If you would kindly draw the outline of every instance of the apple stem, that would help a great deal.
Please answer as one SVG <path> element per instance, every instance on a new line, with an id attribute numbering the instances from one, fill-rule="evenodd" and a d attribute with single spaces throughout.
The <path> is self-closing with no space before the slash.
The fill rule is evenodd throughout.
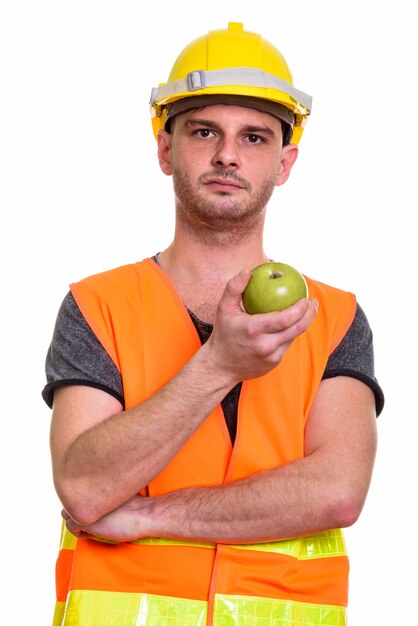
<path id="1" fill-rule="evenodd" d="M 283 272 L 277 271 L 273 271 L 275 272 L 270 272 L 269 278 L 276 278 L 281 277 L 283 276 Z"/>

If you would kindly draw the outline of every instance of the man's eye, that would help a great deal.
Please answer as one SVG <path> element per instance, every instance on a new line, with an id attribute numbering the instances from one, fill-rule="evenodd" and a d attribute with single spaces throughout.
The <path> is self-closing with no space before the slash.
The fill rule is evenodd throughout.
<path id="1" fill-rule="evenodd" d="M 203 138 L 206 138 L 212 135 L 212 131 L 211 131 L 208 129 L 200 129 L 196 131 L 195 132 L 194 134 Z"/>
<path id="2" fill-rule="evenodd" d="M 263 140 L 260 136 L 256 135 L 248 135 L 248 141 L 251 143 L 258 143 L 263 141 Z"/>

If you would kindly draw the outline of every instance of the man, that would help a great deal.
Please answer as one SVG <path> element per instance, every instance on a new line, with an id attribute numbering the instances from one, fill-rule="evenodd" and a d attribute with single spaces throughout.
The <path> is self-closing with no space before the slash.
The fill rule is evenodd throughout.
<path id="1" fill-rule="evenodd" d="M 177 222 L 172 245 L 154 257 L 74 283 L 61 308 L 47 362 L 48 383 L 43 396 L 53 408 L 51 442 L 54 478 L 65 521 L 57 567 L 57 608 L 53 624 L 101 625 L 300 624 L 307 626 L 346 623 L 348 563 L 341 528 L 353 524 L 361 512 L 370 482 L 376 447 L 375 417 L 382 407 L 383 395 L 374 377 L 371 332 L 364 314 L 352 295 L 307 278 L 310 296 L 284 311 L 251 316 L 244 311 L 240 300 L 253 267 L 269 260 L 261 245 L 266 207 L 274 188 L 286 182 L 297 157 L 299 140 L 310 109 L 310 98 L 293 87 L 287 65 L 278 51 L 258 35 L 243 30 L 242 24 L 230 23 L 227 30 L 214 31 L 190 44 L 177 59 L 167 84 L 153 90 L 151 103 L 161 171 L 173 178 Z"/>

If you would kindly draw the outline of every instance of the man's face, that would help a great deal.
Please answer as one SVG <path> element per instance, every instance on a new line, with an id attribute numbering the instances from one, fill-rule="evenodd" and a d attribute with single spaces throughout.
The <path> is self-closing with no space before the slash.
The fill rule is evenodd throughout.
<path id="1" fill-rule="evenodd" d="M 180 220 L 194 230 L 209 230 L 213 232 L 248 231 L 263 220 L 266 206 L 275 186 L 281 184 L 286 180 L 291 167 L 284 166 L 284 159 L 289 151 L 294 162 L 298 149 L 294 146 L 287 146 L 282 149 L 282 133 L 280 121 L 272 115 L 240 106 L 226 105 L 214 105 L 180 114 L 176 117 L 172 134 L 161 131 L 159 139 L 159 150 L 160 164 L 164 172 L 173 176 L 177 214 Z"/>

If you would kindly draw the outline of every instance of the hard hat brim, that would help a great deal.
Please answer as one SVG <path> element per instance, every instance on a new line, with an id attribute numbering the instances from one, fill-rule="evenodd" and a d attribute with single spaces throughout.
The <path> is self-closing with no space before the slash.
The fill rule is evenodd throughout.
<path id="1" fill-rule="evenodd" d="M 177 115 L 197 108 L 201 108 L 218 104 L 233 105 L 253 109 L 270 114 L 289 125 L 293 125 L 295 121 L 294 113 L 282 104 L 265 99 L 248 96 L 225 94 L 215 94 L 211 95 L 192 96 L 180 99 L 168 104 L 166 108 L 166 112 L 165 128 L 168 129 L 170 121 Z"/>

